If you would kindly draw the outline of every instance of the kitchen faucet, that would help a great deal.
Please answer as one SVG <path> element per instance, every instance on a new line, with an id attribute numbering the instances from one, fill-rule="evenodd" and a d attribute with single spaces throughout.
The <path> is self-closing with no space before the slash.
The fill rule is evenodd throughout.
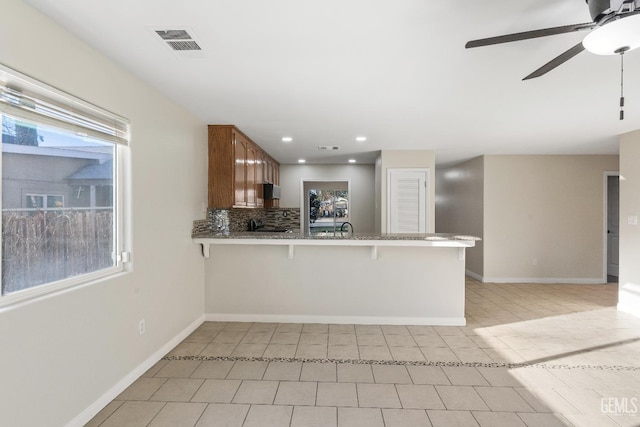
<path id="1" fill-rule="evenodd" d="M 344 222 L 341 226 L 340 230 L 342 234 L 345 230 L 344 229 L 346 225 L 348 225 L 347 230 L 348 233 L 350 227 L 350 232 L 353 236 L 354 232 L 354 230 L 353 225 L 349 222 Z"/>

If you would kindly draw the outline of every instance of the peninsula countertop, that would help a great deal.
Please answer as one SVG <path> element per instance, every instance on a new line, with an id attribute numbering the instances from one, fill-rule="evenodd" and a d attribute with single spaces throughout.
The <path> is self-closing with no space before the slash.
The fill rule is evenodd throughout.
<path id="1" fill-rule="evenodd" d="M 473 241 L 482 240 L 478 237 L 467 235 L 448 233 L 404 233 L 400 234 L 384 233 L 369 233 L 323 232 L 311 234 L 293 231 L 294 232 L 262 232 L 258 231 L 254 232 L 218 232 L 206 231 L 191 234 L 193 239 L 281 239 L 290 240 L 294 239 L 315 240 L 408 240 L 431 241 Z"/>
<path id="2" fill-rule="evenodd" d="M 293 257 L 293 246 L 369 246 L 372 250 L 372 258 L 376 259 L 377 246 L 410 246 L 451 247 L 466 248 L 475 246 L 475 241 L 482 240 L 478 237 L 468 235 L 445 233 L 427 233 L 405 234 L 377 233 L 318 233 L 310 234 L 298 232 L 199 232 L 192 234 L 193 242 L 202 246 L 204 256 L 209 258 L 209 245 L 229 244 L 250 245 L 268 245 L 289 246 L 290 257 Z"/>
<path id="3" fill-rule="evenodd" d="M 207 319 L 222 321 L 316 323 L 346 323 L 387 325 L 396 324 L 465 326 L 465 251 L 476 245 L 477 237 L 460 234 L 323 233 L 306 234 L 298 232 L 248 232 L 228 233 L 202 232 L 194 235 L 193 242 L 201 245 L 205 270 L 205 311 Z"/>

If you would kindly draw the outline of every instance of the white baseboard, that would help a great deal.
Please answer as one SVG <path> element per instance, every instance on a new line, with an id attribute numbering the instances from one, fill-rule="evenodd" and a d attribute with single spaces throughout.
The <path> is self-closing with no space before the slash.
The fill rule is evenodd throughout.
<path id="1" fill-rule="evenodd" d="M 67 424 L 67 427 L 82 427 L 88 422 L 115 398 L 121 393 L 176 346 L 188 336 L 199 326 L 205 321 L 204 316 L 201 316 L 159 349 L 132 371 L 119 381 L 110 389 L 97 400 Z"/>
<path id="2" fill-rule="evenodd" d="M 515 278 L 493 277 L 487 277 L 466 273 L 471 277 L 483 283 L 502 283 L 525 284 L 531 283 L 532 284 L 603 284 L 607 282 L 601 278 Z"/>
<path id="3" fill-rule="evenodd" d="M 445 326 L 466 326 L 466 317 L 444 318 L 418 317 L 383 317 L 361 316 L 337 316 L 315 315 L 282 315 L 260 314 L 238 314 L 216 313 L 205 314 L 205 321 L 253 322 L 276 323 L 310 323 L 333 324 L 350 324 L 373 325 L 422 325 Z"/>
<path id="4" fill-rule="evenodd" d="M 483 277 L 480 275 L 469 270 L 465 270 L 465 275 L 470 277 L 476 280 L 481 282 L 483 281 Z"/>

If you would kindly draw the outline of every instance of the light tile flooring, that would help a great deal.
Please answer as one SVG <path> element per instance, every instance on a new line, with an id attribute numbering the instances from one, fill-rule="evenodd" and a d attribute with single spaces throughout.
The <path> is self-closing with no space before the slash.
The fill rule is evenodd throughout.
<path id="1" fill-rule="evenodd" d="M 291 426 L 403 426 L 640 426 L 640 319 L 616 311 L 617 285 L 564 285 L 482 284 L 469 279 L 467 283 L 466 327 L 456 327 L 239 323 L 206 322 L 105 408 L 87 426 L 117 427 L 138 426 Z"/>

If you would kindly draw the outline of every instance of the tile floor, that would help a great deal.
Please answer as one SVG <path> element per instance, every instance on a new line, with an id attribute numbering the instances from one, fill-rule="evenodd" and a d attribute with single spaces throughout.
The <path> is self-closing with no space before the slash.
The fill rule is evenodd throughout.
<path id="1" fill-rule="evenodd" d="M 640 426 L 640 319 L 616 311 L 617 285 L 561 285 L 483 284 L 467 279 L 466 327 L 237 323 L 206 322 L 99 413 L 87 426 L 199 426 L 341 426 L 500 426 Z"/>

